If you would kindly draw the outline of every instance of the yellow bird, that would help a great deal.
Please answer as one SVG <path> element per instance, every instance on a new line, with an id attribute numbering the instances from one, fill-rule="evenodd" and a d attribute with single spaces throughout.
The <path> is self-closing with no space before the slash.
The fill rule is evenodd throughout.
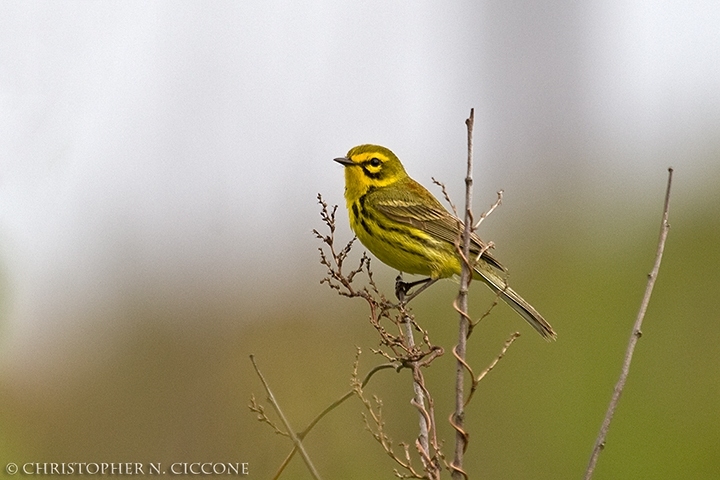
<path id="1" fill-rule="evenodd" d="M 378 259 L 393 268 L 409 274 L 425 275 L 435 280 L 461 274 L 461 261 L 454 245 L 464 229 L 463 222 L 448 212 L 428 190 L 408 176 L 402 164 L 395 154 L 385 147 L 374 145 L 361 145 L 351 149 L 346 156 L 334 160 L 345 167 L 345 196 L 351 227 L 358 238 Z M 526 301 L 507 285 L 505 278 L 505 268 L 486 250 L 474 265 L 474 278 L 482 280 L 546 339 L 556 339 L 556 334 L 550 324 Z M 475 258 L 486 247 L 477 235 L 471 234 L 471 258 Z"/>

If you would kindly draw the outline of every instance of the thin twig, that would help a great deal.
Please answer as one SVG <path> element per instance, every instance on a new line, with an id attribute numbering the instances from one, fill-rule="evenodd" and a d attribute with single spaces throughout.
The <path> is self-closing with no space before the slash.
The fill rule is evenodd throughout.
<path id="1" fill-rule="evenodd" d="M 347 393 L 327 407 L 314 419 L 310 423 L 303 431 L 298 434 L 298 435 L 302 440 L 316 424 L 328 413 L 348 399 L 352 397 L 354 393 L 354 389 L 347 392 Z M 402 365 L 398 365 L 391 363 L 385 363 L 374 367 L 367 373 L 361 384 L 363 388 L 365 387 L 373 375 L 379 371 L 382 370 L 391 368 L 398 371 L 403 368 Z"/>
<path id="2" fill-rule="evenodd" d="M 400 275 L 396 281 L 396 293 L 399 303 L 393 304 L 379 291 L 373 279 L 369 257 L 364 253 L 357 268 L 349 273 L 343 273 L 344 263 L 352 246 L 352 240 L 344 249 L 337 251 L 334 246 L 335 218 L 336 206 L 330 207 L 318 193 L 318 201 L 321 206 L 321 218 L 330 232 L 325 235 L 314 229 L 315 236 L 325 244 L 320 249 L 320 263 L 327 268 L 327 276 L 321 281 L 341 295 L 348 297 L 360 297 L 366 301 L 370 310 L 369 320 L 380 336 L 380 348 L 370 350 L 382 356 L 398 368 L 407 368 L 413 371 L 413 396 L 411 403 L 418 411 L 420 427 L 418 436 L 414 444 L 423 463 L 424 478 L 432 480 L 440 478 L 441 465 L 444 461 L 437 438 L 433 399 L 426 387 L 421 369 L 443 354 L 443 349 L 431 343 L 427 332 L 415 320 L 408 306 L 409 302 L 430 286 L 435 280 L 430 279 L 404 284 Z M 389 440 L 379 424 L 373 435 L 380 442 L 387 453 L 412 475 L 416 475 L 409 463 L 393 454 Z M 353 283 L 355 275 L 367 274 L 368 286 L 356 287 Z M 381 416 L 378 402 L 378 412 L 368 409 L 373 424 Z M 295 452 L 291 452 L 281 467 L 281 472 Z M 354 371 L 353 382 L 360 391 L 362 386 L 355 381 L 357 377 Z M 414 335 L 417 330 L 422 340 L 415 341 Z M 396 472 L 400 478 L 405 478 L 405 473 Z M 406 444 L 402 444 L 407 457 Z M 367 408 L 371 404 L 364 399 Z M 413 287 L 420 286 L 412 291 Z"/>
<path id="3" fill-rule="evenodd" d="M 322 418 L 350 398 L 355 395 L 355 389 L 352 389 L 327 407 L 310 422 L 306 428 L 297 434 L 298 438 L 303 439 Z M 374 374 L 381 370 L 392 368 L 396 370 L 403 368 L 402 365 L 398 365 L 391 363 L 385 363 L 372 368 L 366 375 L 361 384 L 362 387 L 365 387 Z M 291 460 L 297 451 L 297 446 L 293 446 L 292 450 L 285 459 L 272 479 L 277 480 Z M 281 434 L 285 434 L 285 432 L 277 432 Z"/>
<path id="4" fill-rule="evenodd" d="M 600 452 L 604 449 L 606 436 L 628 376 L 634 350 L 638 340 L 642 334 L 641 328 L 659 270 L 665 244 L 669 229 L 668 216 L 673 169 L 669 167 L 666 193 L 658 246 L 653 269 L 648 276 L 648 280 L 644 295 L 629 339 L 620 376 L 616 384 L 605 416 L 595 443 L 585 475 L 584 480 L 591 480 Z"/>
<path id="5" fill-rule="evenodd" d="M 464 404 L 468 405 L 479 385 L 486 375 L 490 373 L 504 356 L 509 348 L 520 335 L 520 332 L 514 332 L 506 341 L 501 351 L 489 365 L 476 377 L 473 376 L 473 379 L 470 392 Z"/>
<path id="6" fill-rule="evenodd" d="M 429 451 L 429 418 L 424 414 L 425 406 L 425 397 L 423 389 L 416 376 L 421 373 L 419 370 L 418 362 L 412 362 L 411 367 L 413 371 L 413 385 L 414 397 L 412 402 L 419 411 L 419 429 L 418 440 L 422 448 L 427 452 Z M 405 327 L 405 333 L 408 345 L 411 349 L 415 347 L 415 343 L 412 329 L 413 327 L 408 315 L 404 312 L 402 316 Z"/>
<path id="7" fill-rule="evenodd" d="M 394 470 L 395 476 L 399 478 L 432 479 L 439 479 L 439 475 L 430 477 L 422 474 L 414 469 L 407 445 L 403 443 L 399 445 L 403 447 L 404 455 L 403 459 L 395 453 L 392 446 L 392 441 L 385 431 L 385 422 L 383 418 L 382 408 L 383 403 L 377 396 L 373 396 L 374 401 L 374 405 L 365 397 L 362 384 L 358 381 L 357 372 L 359 361 L 360 349 L 358 348 L 356 359 L 353 365 L 353 370 L 351 380 L 354 394 L 360 399 L 367 411 L 363 415 L 366 428 L 372 435 L 375 440 L 380 444 L 387 455 L 391 458 L 408 473 L 401 473 L 396 469 Z M 423 465 L 428 463 L 423 459 Z"/>
<path id="8" fill-rule="evenodd" d="M 478 221 L 473 225 L 473 231 L 477 230 L 482 222 L 491 214 L 492 214 L 494 210 L 502 204 L 502 200 L 504 191 L 500 189 L 497 193 L 497 200 L 493 204 L 488 211 L 482 213 Z"/>
<path id="9" fill-rule="evenodd" d="M 469 117 L 466 121 L 467 131 L 467 167 L 465 201 L 464 230 L 462 236 L 462 251 L 463 257 L 459 292 L 456 303 L 459 311 L 459 320 L 458 343 L 453 352 L 457 360 L 455 390 L 455 411 L 451 422 L 456 431 L 454 460 L 451 465 L 453 479 L 468 478 L 467 474 L 463 469 L 463 461 L 468 442 L 468 435 L 464 428 L 465 405 L 464 390 L 464 377 L 467 365 L 465 360 L 466 352 L 466 346 L 471 320 L 468 314 L 468 291 L 472 276 L 471 266 L 467 260 L 469 256 L 472 227 L 473 223 L 471 210 L 472 206 L 473 162 L 473 143 L 474 109 L 471 109 Z"/>
<path id="10" fill-rule="evenodd" d="M 253 412 L 257 414 L 257 419 L 262 423 L 266 423 L 274 430 L 276 434 L 287 437 L 291 437 L 287 432 L 283 431 L 273 422 L 267 416 L 263 405 L 258 403 L 253 393 L 249 404 L 248 408 Z"/>
<path id="11" fill-rule="evenodd" d="M 447 191 L 445 184 L 441 182 L 433 177 L 431 177 L 434 184 L 440 187 L 444 197 L 446 201 L 450 206 L 455 217 L 458 217 L 458 213 L 455 205 L 452 201 Z"/>
<path id="12" fill-rule="evenodd" d="M 288 433 L 299 452 L 312 476 L 315 480 L 320 480 L 321 478 L 304 447 L 301 440 L 293 430 L 281 409 L 270 389 L 269 385 L 260 371 L 255 360 L 254 355 L 250 355 L 251 362 L 266 391 L 268 400 L 272 405 L 285 427 Z"/>
<path id="13" fill-rule="evenodd" d="M 420 454 L 424 469 L 430 478 L 439 478 L 440 472 L 438 466 L 433 463 L 430 447 L 430 437 L 433 436 L 433 444 L 435 444 L 435 422 L 432 407 L 432 398 L 428 395 L 424 383 L 424 378 L 420 369 L 421 361 L 411 361 L 410 366 L 413 373 L 413 386 L 414 396 L 411 403 L 418 411 L 419 419 L 419 432 L 416 442 L 417 448 Z M 399 303 L 398 307 L 402 322 L 405 328 L 405 340 L 409 350 L 415 350 L 415 344 L 412 318 L 405 308 L 407 303 L 435 281 L 430 281 L 421 287 L 419 291 L 406 299 L 404 289 L 395 289 L 398 296 Z M 430 405 L 429 411 L 425 401 Z"/>

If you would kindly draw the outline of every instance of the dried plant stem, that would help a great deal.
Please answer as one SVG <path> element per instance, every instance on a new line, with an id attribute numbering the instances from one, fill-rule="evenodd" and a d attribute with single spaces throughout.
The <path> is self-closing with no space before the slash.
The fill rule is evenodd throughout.
<path id="1" fill-rule="evenodd" d="M 469 117 L 466 121 L 467 131 L 467 167 L 465 201 L 464 230 L 462 237 L 462 248 L 463 258 L 459 292 L 456 304 L 459 314 L 458 345 L 452 350 L 457 360 L 455 390 L 455 411 L 452 417 L 452 424 L 456 431 L 454 460 L 451 465 L 453 479 L 468 478 L 467 474 L 463 469 L 463 461 L 468 442 L 468 435 L 464 428 L 465 405 L 464 378 L 467 366 L 466 359 L 466 347 L 471 320 L 468 314 L 468 291 L 472 276 L 472 269 L 467 260 L 470 256 L 470 242 L 473 223 L 471 210 L 472 206 L 472 198 L 473 170 L 472 166 L 473 156 L 473 143 L 474 109 L 471 109 Z"/>
<path id="2" fill-rule="evenodd" d="M 414 394 L 413 403 L 419 410 L 419 428 L 418 441 L 421 447 L 425 452 L 429 452 L 429 425 L 428 418 L 423 414 L 423 410 L 426 408 L 424 390 L 417 376 L 422 375 L 418 362 L 414 362 L 410 365 L 413 372 L 413 386 Z M 403 312 L 402 317 L 405 328 L 406 339 L 408 347 L 415 348 L 415 343 L 413 333 L 413 327 L 408 314 Z"/>
<path id="3" fill-rule="evenodd" d="M 355 390 L 352 389 L 327 407 L 310 422 L 306 428 L 297 434 L 299 439 L 303 440 L 306 436 L 322 418 L 350 398 L 355 395 Z M 373 375 L 379 371 L 390 368 L 397 370 L 398 366 L 392 363 L 386 363 L 377 366 L 370 370 L 366 375 L 361 384 L 361 387 L 365 387 Z M 282 473 L 298 450 L 297 446 L 295 445 L 278 469 L 276 473 L 272 478 L 275 480 L 279 479 Z"/>
<path id="4" fill-rule="evenodd" d="M 500 353 L 495 358 L 477 377 L 473 374 L 472 382 L 470 392 L 465 402 L 465 406 L 469 404 L 474 394 L 478 387 L 480 382 L 484 379 L 486 375 L 490 373 L 504 356 L 509 348 L 516 339 L 520 336 L 520 332 L 514 332 L 506 341 Z"/>
<path id="5" fill-rule="evenodd" d="M 304 461 L 313 478 L 317 480 L 320 480 L 321 478 L 304 447 L 301 440 L 293 430 L 281 409 L 270 389 L 269 385 L 260 371 L 255 360 L 254 355 L 250 355 L 251 362 L 266 391 L 268 400 L 272 405 L 285 427 L 288 434 L 292 440 Z"/>
<path id="6" fill-rule="evenodd" d="M 377 424 L 373 436 L 379 440 L 385 450 L 407 473 L 396 473 L 401 478 L 417 478 L 438 479 L 444 459 L 437 438 L 433 399 L 425 384 L 422 368 L 430 365 L 432 361 L 443 354 L 443 349 L 432 344 L 427 331 L 418 324 L 407 307 L 408 303 L 436 281 L 429 279 L 406 283 L 398 275 L 395 291 L 399 303 L 393 304 L 379 291 L 373 279 L 368 255 L 363 254 L 358 267 L 348 273 L 342 271 L 352 245 L 352 241 L 339 251 L 334 247 L 335 217 L 337 206 L 329 207 L 318 194 L 318 201 L 321 206 L 321 218 L 330 231 L 327 235 L 314 230 L 315 235 L 325 246 L 320 248 L 320 263 L 326 267 L 328 275 L 321 281 L 342 296 L 364 298 L 370 309 L 369 321 L 380 335 L 380 348 L 372 349 L 373 353 L 381 355 L 397 369 L 406 368 L 412 370 L 413 392 L 411 403 L 418 411 L 420 428 L 414 445 L 423 463 L 424 476 L 418 476 L 410 465 L 408 458 L 403 459 L 392 452 L 390 440 L 383 431 L 382 423 L 372 420 L 369 424 Z M 368 285 L 358 288 L 352 282 L 358 274 L 366 274 Z M 362 386 L 357 382 L 355 373 L 353 377 L 354 392 L 362 399 Z M 401 443 L 407 458 L 409 454 L 408 444 Z M 281 468 L 285 466 L 294 452 L 291 452 Z M 370 408 L 367 414 L 376 417 Z M 304 431 L 297 435 L 303 439 Z M 250 408 L 260 414 L 257 408 Z M 417 342 L 414 335 L 419 335 Z M 381 418 L 378 410 L 377 419 Z"/>
<path id="7" fill-rule="evenodd" d="M 673 169 L 669 167 L 666 193 L 659 239 L 654 265 L 652 271 L 648 276 L 648 280 L 644 296 L 641 303 L 629 340 L 624 359 L 620 376 L 616 384 L 605 416 L 595 443 L 585 475 L 584 480 L 591 480 L 600 453 L 605 445 L 605 440 L 613 417 L 628 376 L 631 362 L 635 347 L 642 333 L 641 328 L 659 270 L 666 240 L 669 229 L 668 217 Z"/>
<path id="8" fill-rule="evenodd" d="M 440 471 L 437 465 L 433 463 L 430 438 L 432 434 L 432 445 L 436 446 L 435 435 L 434 415 L 432 407 L 432 400 L 426 393 L 420 361 L 414 361 L 409 364 L 413 375 L 413 388 L 414 396 L 411 403 L 418 410 L 419 422 L 419 432 L 416 443 L 425 471 L 431 479 L 439 479 Z M 405 309 L 407 303 L 435 281 L 428 281 L 413 294 L 406 297 L 404 288 L 396 288 L 396 292 L 399 302 L 399 310 L 404 328 L 405 340 L 407 346 L 410 350 L 414 350 L 416 346 L 414 338 L 412 317 Z M 400 276 L 396 282 L 401 282 Z"/>

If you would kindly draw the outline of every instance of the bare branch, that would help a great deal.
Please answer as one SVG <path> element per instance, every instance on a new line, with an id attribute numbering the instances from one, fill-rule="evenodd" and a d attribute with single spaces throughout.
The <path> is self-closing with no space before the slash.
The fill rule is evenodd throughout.
<path id="1" fill-rule="evenodd" d="M 372 403 L 365 397 L 361 384 L 357 381 L 356 370 L 354 370 L 352 380 L 354 392 L 362 402 L 365 407 L 366 411 L 363 415 L 366 428 L 371 433 L 373 437 L 382 447 L 386 454 L 396 462 L 401 467 L 409 473 L 407 475 L 395 470 L 395 476 L 399 478 L 406 478 L 425 479 L 429 477 L 419 472 L 413 467 L 410 455 L 406 444 L 399 444 L 403 447 L 404 453 L 402 458 L 395 453 L 392 445 L 392 441 L 385 432 L 384 428 L 385 424 L 382 413 L 382 401 L 375 395 Z"/>
<path id="2" fill-rule="evenodd" d="M 329 234 L 324 235 L 315 230 L 315 235 L 325 244 L 320 249 L 320 261 L 327 269 L 328 275 L 321 281 L 343 296 L 364 298 L 370 310 L 369 320 L 380 336 L 380 348 L 371 350 L 399 368 L 406 367 L 413 371 L 413 397 L 411 404 L 418 409 L 420 432 L 415 443 L 428 479 L 439 478 L 442 455 L 437 440 L 433 401 L 426 387 L 421 368 L 430 364 L 434 359 L 443 354 L 443 349 L 431 343 L 427 331 L 419 326 L 408 307 L 408 303 L 433 284 L 434 280 L 404 283 L 401 276 L 396 282 L 396 293 L 399 303 L 394 305 L 379 292 L 372 275 L 369 257 L 364 253 L 357 268 L 346 274 L 342 269 L 352 246 L 352 241 L 339 252 L 334 248 L 335 215 L 336 207 L 329 207 L 318 194 L 318 201 L 321 206 L 321 218 L 328 227 Z M 388 454 L 389 439 L 385 438 L 381 428 L 372 429 L 374 438 L 380 442 Z M 363 273 L 367 275 L 368 285 L 359 289 L 353 283 L 356 276 Z M 375 422 L 381 411 L 378 403 L 377 411 L 369 409 L 366 416 L 368 424 Z M 415 330 L 422 335 L 422 342 L 416 342 L 414 338 Z M 398 464 L 407 469 L 408 463 L 398 460 Z M 410 468 L 410 479 L 416 473 Z M 421 285 L 411 293 L 412 288 L 419 285 Z M 402 478 L 406 474 L 395 473 Z M 292 451 L 282 468 L 292 455 Z"/>
<path id="3" fill-rule="evenodd" d="M 297 434 L 301 441 L 307 435 L 322 418 L 350 398 L 355 394 L 355 390 L 352 389 L 340 398 L 328 406 L 309 423 L 307 427 Z M 374 367 L 365 376 L 361 383 L 362 387 L 366 386 L 375 373 L 385 369 L 391 368 L 397 371 L 404 367 L 391 363 L 385 363 Z M 297 451 L 297 447 L 295 445 L 273 477 L 273 480 L 279 479 L 281 474 L 287 466 Z M 353 366 L 354 378 L 357 378 L 357 370 L 359 363 L 359 356 L 361 352 L 358 347 L 355 362 Z"/>
<path id="4" fill-rule="evenodd" d="M 413 372 L 413 383 L 414 397 L 411 403 L 418 409 L 419 415 L 419 434 L 417 440 L 420 450 L 424 452 L 429 452 L 429 429 L 431 428 L 432 420 L 429 416 L 425 407 L 425 394 L 421 382 L 423 382 L 422 375 L 419 369 L 418 362 L 413 362 L 409 365 Z M 415 343 L 413 333 L 413 327 L 409 316 L 406 312 L 402 312 L 405 329 L 405 334 L 408 347 L 415 348 Z M 423 463 L 427 465 L 423 457 Z"/>
<path id="5" fill-rule="evenodd" d="M 469 256 L 472 227 L 473 223 L 472 218 L 473 148 L 474 109 L 471 109 L 469 117 L 466 121 L 467 131 L 467 167 L 465 201 L 464 230 L 462 236 L 462 266 L 459 293 L 456 303 L 459 313 L 459 320 L 458 343 L 453 352 L 457 360 L 455 390 L 455 411 L 451 419 L 451 424 L 456 429 L 454 458 L 451 464 L 452 479 L 469 478 L 463 467 L 463 459 L 468 443 L 468 435 L 464 428 L 465 405 L 464 392 L 464 373 L 469 367 L 465 360 L 466 352 L 466 346 L 471 320 L 468 314 L 468 293 L 469 285 L 472 279 L 472 267 L 468 260 Z"/>
<path id="6" fill-rule="evenodd" d="M 604 449 L 606 436 L 628 376 L 631 362 L 635 347 L 642 333 L 641 328 L 659 270 L 666 240 L 670 226 L 668 222 L 669 208 L 673 169 L 669 167 L 665 199 L 658 245 L 653 269 L 648 276 L 648 280 L 644 295 L 630 336 L 623 363 L 620 376 L 616 384 L 605 416 L 595 443 L 585 475 L 584 480 L 591 480 L 600 452 Z"/>
<path id="7" fill-rule="evenodd" d="M 288 437 L 290 436 L 288 433 L 282 430 L 273 422 L 268 418 L 265 412 L 263 405 L 257 402 L 254 395 L 251 395 L 251 399 L 248 408 L 257 414 L 257 418 L 261 423 L 265 423 L 269 425 L 275 432 L 277 434 Z"/>
<path id="8" fill-rule="evenodd" d="M 438 451 L 436 432 L 436 425 L 434 413 L 434 402 L 425 385 L 425 380 L 420 368 L 428 364 L 438 355 L 442 353 L 441 349 L 435 349 L 430 345 L 427 333 L 418 326 L 414 319 L 405 308 L 407 302 L 416 296 L 435 281 L 431 281 L 426 283 L 414 294 L 407 301 L 404 296 L 405 288 L 395 288 L 400 302 L 398 306 L 400 319 L 405 328 L 405 343 L 410 350 L 416 349 L 413 331 L 414 326 L 423 333 L 423 340 L 435 355 L 429 354 L 428 358 L 424 360 L 420 358 L 409 362 L 408 366 L 412 369 L 413 377 L 413 383 L 414 397 L 410 403 L 418 410 L 419 418 L 419 434 L 416 440 L 416 447 L 420 456 L 425 471 L 430 479 L 440 479 L 439 461 L 432 455 L 431 445 Z"/>
<path id="9" fill-rule="evenodd" d="M 285 427 L 288 434 L 297 448 L 307 467 L 314 479 L 319 480 L 322 479 L 313 464 L 301 441 L 301 440 L 293 430 L 281 409 L 270 389 L 269 385 L 260 371 L 255 360 L 254 355 L 250 355 L 251 362 L 266 391 L 268 400 L 275 410 Z"/>
<path id="10" fill-rule="evenodd" d="M 491 214 L 492 214 L 494 210 L 502 204 L 503 190 L 497 191 L 497 199 L 488 211 L 482 213 L 478 221 L 473 225 L 473 231 L 477 230 L 482 222 Z"/>
<path id="11" fill-rule="evenodd" d="M 490 363 L 488 367 L 481 372 L 476 378 L 473 375 L 473 379 L 470 392 L 464 405 L 468 405 L 472 398 L 480 383 L 487 374 L 495 368 L 495 367 L 504 356 L 509 348 L 513 343 L 521 334 L 518 332 L 514 332 L 506 341 L 501 351 L 495 359 Z"/>
<path id="12" fill-rule="evenodd" d="M 444 198 L 451 208 L 456 219 L 458 215 L 457 209 L 455 205 L 452 201 L 447 191 L 445 184 L 441 182 L 433 177 L 431 177 L 434 184 L 440 187 L 443 194 Z"/>

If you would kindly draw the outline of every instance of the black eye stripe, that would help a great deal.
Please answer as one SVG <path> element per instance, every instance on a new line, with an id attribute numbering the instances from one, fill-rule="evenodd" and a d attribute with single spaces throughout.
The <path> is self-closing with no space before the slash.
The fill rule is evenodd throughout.
<path id="1" fill-rule="evenodd" d="M 368 177 L 372 179 L 376 179 L 380 178 L 381 174 L 381 172 L 379 171 L 375 172 L 371 172 L 366 168 L 363 165 L 362 169 L 364 174 Z"/>

